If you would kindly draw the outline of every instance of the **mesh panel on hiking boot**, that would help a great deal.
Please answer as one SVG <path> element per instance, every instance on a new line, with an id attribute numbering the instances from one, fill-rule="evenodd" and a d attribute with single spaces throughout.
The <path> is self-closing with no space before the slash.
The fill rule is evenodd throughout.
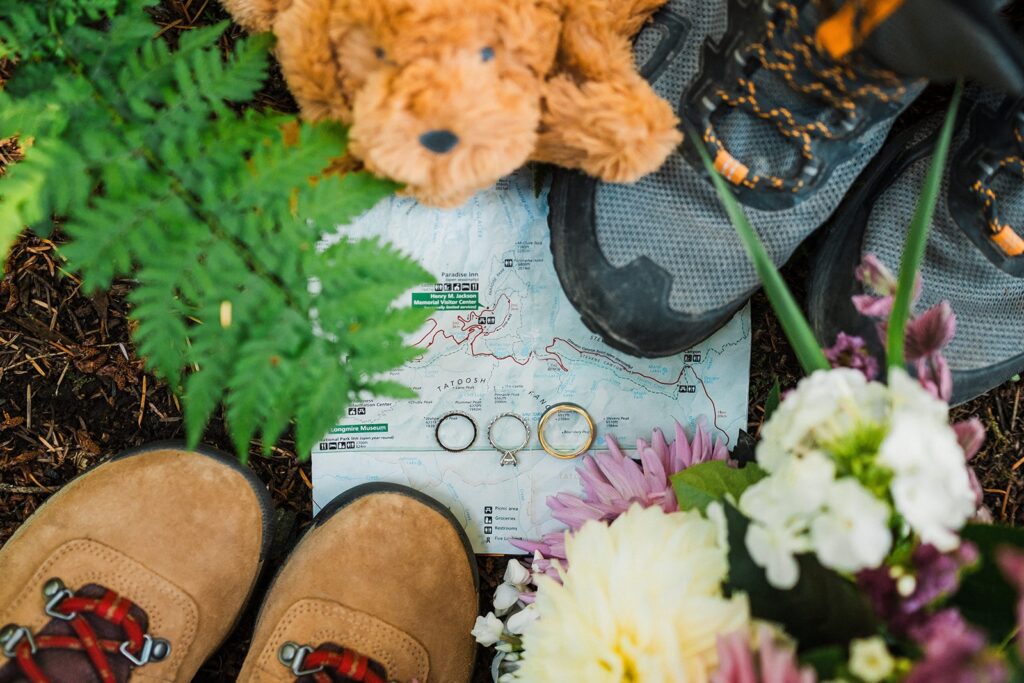
<path id="1" fill-rule="evenodd" d="M 796 147 L 780 133 L 774 125 L 768 122 L 753 118 L 739 110 L 730 110 L 716 126 L 716 131 L 725 139 L 729 141 L 729 152 L 738 159 L 742 159 L 752 174 L 769 175 L 778 172 L 789 174 L 797 168 L 801 158 Z"/>
<path id="2" fill-rule="evenodd" d="M 635 68 L 642 69 L 653 54 L 657 47 L 665 36 L 665 28 L 653 23 L 647 23 L 635 39 L 633 55 Z"/>
<path id="3" fill-rule="evenodd" d="M 757 117 L 747 110 L 736 107 L 725 109 L 724 114 L 715 119 L 715 131 L 733 156 L 743 161 L 753 175 L 788 175 L 797 171 L 801 160 L 798 146 L 795 141 L 784 136 L 774 123 Z M 787 108 L 800 121 L 818 121 L 828 124 L 835 118 L 835 110 L 823 104 L 819 99 L 799 93 L 790 88 L 777 73 L 760 68 L 751 78 L 762 101 L 770 103 L 785 103 Z"/>
<path id="4" fill-rule="evenodd" d="M 600 248 L 613 267 L 623 267 L 645 255 L 673 276 L 670 306 L 683 313 L 696 314 L 720 308 L 754 290 L 760 283 L 711 184 L 679 154 L 673 154 L 660 170 L 631 185 L 598 184 L 596 204 L 597 236 Z M 828 181 L 811 197 L 792 208 L 779 211 L 761 211 L 748 207 L 745 211 L 777 265 L 786 261 L 798 245 L 828 218 L 858 174 L 879 149 L 888 132 L 891 122 L 876 125 L 860 138 L 860 148 L 846 162 L 836 167 Z M 668 8 L 693 24 L 681 52 L 653 84 L 657 93 L 677 106 L 698 70 L 705 37 L 717 40 L 727 31 L 727 0 L 670 0 Z M 776 133 L 768 140 L 763 126 L 749 126 L 750 117 L 731 117 L 730 144 L 761 145 L 777 158 Z M 795 93 L 789 93 L 787 103 L 794 107 L 806 106 Z M 772 86 L 775 97 L 786 96 L 779 88 Z M 746 137 L 736 127 L 747 125 Z"/>
<path id="5" fill-rule="evenodd" d="M 1024 280 L 1015 278 L 996 267 L 971 241 L 951 216 L 945 201 L 949 179 L 946 173 L 922 268 L 923 290 L 916 311 L 921 312 L 945 299 L 949 301 L 957 317 L 957 333 L 945 353 L 951 367 L 955 371 L 973 370 L 988 366 L 1020 354 L 1024 348 Z M 894 271 L 898 268 L 902 254 L 906 231 L 915 209 L 931 160 L 930 156 L 915 162 L 879 196 L 873 208 L 866 232 L 864 250 L 875 254 Z M 1024 188 L 1018 176 L 1014 193 L 1000 200 L 1000 209 L 1009 215 L 1024 216 Z M 962 132 L 953 142 L 953 151 L 962 146 L 967 134 Z M 933 126 L 924 128 L 933 132 L 942 120 L 936 116 Z"/>

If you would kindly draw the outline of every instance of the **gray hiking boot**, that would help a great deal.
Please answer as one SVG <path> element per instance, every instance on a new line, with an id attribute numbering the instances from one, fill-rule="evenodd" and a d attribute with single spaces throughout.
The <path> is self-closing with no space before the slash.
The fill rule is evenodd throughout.
<path id="1" fill-rule="evenodd" d="M 926 310 L 946 299 L 957 317 L 956 334 L 943 353 L 953 373 L 953 403 L 964 402 L 1002 383 L 1024 369 L 1024 117 L 1024 100 L 972 91 L 964 101 L 922 267 L 922 294 L 916 308 Z M 829 345 L 839 331 L 860 335 L 880 349 L 873 322 L 856 314 L 849 297 L 863 292 L 851 274 L 864 254 L 873 254 L 893 271 L 900 265 L 906 233 L 930 164 L 942 117 L 937 113 L 916 123 L 894 138 L 865 173 L 863 182 L 837 212 L 815 257 L 808 303 L 810 319 L 821 341 Z"/>
<path id="2" fill-rule="evenodd" d="M 903 65 L 906 55 L 889 53 L 876 58 L 870 51 L 872 33 L 906 25 L 903 13 L 921 9 L 919 0 L 881 4 L 896 10 L 874 15 L 871 0 L 853 0 L 847 5 L 819 0 L 670 0 L 638 37 L 635 60 L 658 93 L 675 105 L 683 123 L 699 132 L 723 176 L 730 180 L 752 223 L 777 265 L 785 262 L 800 243 L 830 217 L 857 176 L 880 149 L 895 118 L 923 88 L 923 82 L 897 76 L 882 63 Z M 683 351 L 721 328 L 759 286 L 759 280 L 699 160 L 691 135 L 659 171 L 632 185 L 603 184 L 570 171 L 556 171 L 552 182 L 550 223 L 555 266 L 565 291 L 586 324 L 612 346 L 637 356 L 665 356 Z M 987 12 L 955 17 L 966 36 L 1007 32 L 988 3 Z M 928 0 L 934 15 L 950 18 L 966 0 Z"/>

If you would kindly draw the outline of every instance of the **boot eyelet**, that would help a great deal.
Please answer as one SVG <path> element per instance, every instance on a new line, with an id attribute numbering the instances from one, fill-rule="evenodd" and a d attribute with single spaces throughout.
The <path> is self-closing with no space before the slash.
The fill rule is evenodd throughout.
<path id="1" fill-rule="evenodd" d="M 314 648 L 307 646 L 300 646 L 296 643 L 289 641 L 283 644 L 278 652 L 278 658 L 281 663 L 290 669 L 293 674 L 297 677 L 312 675 L 324 670 L 324 665 L 309 669 L 303 669 L 302 666 L 306 657 L 314 651 Z"/>
<path id="2" fill-rule="evenodd" d="M 5 656 L 13 659 L 16 655 L 16 647 L 23 641 L 27 642 L 32 654 L 37 653 L 37 647 L 30 630 L 26 627 L 13 624 L 9 624 L 0 631 L 0 643 L 3 647 L 2 651 Z"/>
<path id="3" fill-rule="evenodd" d="M 144 635 L 142 646 L 138 655 L 133 654 L 129 648 L 131 644 L 129 640 L 121 643 L 119 650 L 122 655 L 137 667 L 143 666 L 151 662 L 159 662 L 165 659 L 170 653 L 170 645 L 167 640 L 160 638 L 153 638 L 149 635 Z"/>

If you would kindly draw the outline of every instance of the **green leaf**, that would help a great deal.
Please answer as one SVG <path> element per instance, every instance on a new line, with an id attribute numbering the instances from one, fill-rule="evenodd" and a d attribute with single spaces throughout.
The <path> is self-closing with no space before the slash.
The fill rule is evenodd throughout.
<path id="1" fill-rule="evenodd" d="M 172 50 L 144 10 L 151 0 L 52 0 L 36 3 L 0 0 L 0 17 L 14 17 L 11 23 L 0 22 L 0 53 L 22 55 L 0 95 L 0 136 L 19 135 L 27 155 L 0 179 L 0 249 L 5 249 L 24 226 L 43 232 L 58 215 L 69 238 L 60 251 L 87 288 L 107 287 L 115 278 L 130 277 L 137 282 L 130 296 L 137 348 L 153 369 L 183 395 L 187 441 L 195 446 L 223 400 L 229 432 L 242 458 L 258 435 L 266 452 L 294 420 L 299 453 L 304 457 L 353 399 L 370 392 L 408 398 L 409 390 L 386 379 L 386 374 L 422 352 L 403 341 L 429 314 L 428 310 L 392 307 L 397 295 L 432 278 L 419 264 L 380 240 L 345 241 L 321 251 L 317 243 L 394 191 L 396 185 L 364 173 L 323 175 L 347 147 L 347 131 L 337 123 L 303 124 L 297 117 L 232 106 L 253 97 L 265 80 L 272 38 L 268 35 L 243 38 L 225 55 L 221 44 L 226 22 L 185 32 Z"/>
<path id="2" fill-rule="evenodd" d="M 840 671 L 847 661 L 847 653 L 845 647 L 837 645 L 817 648 L 803 652 L 799 658 L 801 664 L 812 666 L 818 674 L 818 680 L 824 681 L 837 678 Z"/>
<path id="3" fill-rule="evenodd" d="M 781 402 L 781 387 L 779 379 L 777 377 L 766 399 L 764 421 L 768 421 L 778 408 Z"/>
<path id="4" fill-rule="evenodd" d="M 909 227 L 901 261 L 898 284 L 888 325 L 887 354 L 888 369 L 905 367 L 905 338 L 916 281 L 924 256 L 928 237 L 940 191 L 958 110 L 963 90 L 963 81 L 957 83 L 953 98 L 949 106 L 932 158 L 931 164 L 912 220 Z"/>
<path id="5" fill-rule="evenodd" d="M 1024 529 L 999 525 L 969 524 L 961 532 L 961 537 L 976 544 L 980 553 L 980 561 L 976 570 L 963 578 L 960 589 L 952 600 L 952 604 L 959 607 L 965 618 L 988 633 L 991 641 L 1000 642 L 1017 627 L 1016 614 L 1017 592 L 1005 579 L 996 561 L 999 549 L 1005 547 L 1024 548 Z"/>
<path id="6" fill-rule="evenodd" d="M 692 466 L 681 471 L 670 478 L 681 509 L 686 510 L 696 508 L 703 512 L 711 502 L 724 500 L 730 494 L 735 501 L 750 486 L 767 476 L 766 472 L 756 465 L 751 463 L 741 468 L 734 468 L 722 461 L 713 461 Z"/>
<path id="7" fill-rule="evenodd" d="M 830 365 L 825 356 L 800 308 L 757 234 L 752 227 L 743 210 L 726 181 L 715 168 L 699 135 L 691 127 L 688 132 L 700 155 L 721 200 L 763 284 L 765 292 L 773 309 L 805 372 L 809 374 L 816 370 L 829 369 Z"/>
<path id="8" fill-rule="evenodd" d="M 225 390 L 225 386 L 228 376 L 225 368 L 217 363 L 212 363 L 192 373 L 186 378 L 184 397 L 185 401 L 184 412 L 187 444 L 189 448 L 194 448 L 199 444 L 207 424 L 215 411 Z"/>
<path id="9" fill-rule="evenodd" d="M 727 584 L 730 589 L 746 592 L 750 601 L 752 615 L 758 618 L 782 624 L 787 632 L 795 638 L 803 651 L 830 645 L 844 645 L 854 638 L 866 637 L 877 632 L 877 625 L 871 608 L 852 582 L 821 565 L 812 554 L 799 555 L 800 579 L 791 590 L 782 590 L 772 587 L 768 582 L 763 569 L 755 564 L 746 549 L 745 539 L 749 521 L 733 506 L 725 504 L 728 527 L 729 545 L 729 578 Z"/>
<path id="10" fill-rule="evenodd" d="M 349 400 L 351 386 L 339 360 L 325 363 L 321 360 L 316 360 L 308 364 L 321 370 L 319 376 L 309 376 L 306 380 L 302 403 L 297 406 L 296 423 L 296 454 L 303 462 L 309 458 L 313 445 L 327 433 L 337 422 Z M 311 354 L 316 357 L 323 350 L 313 349 Z M 344 397 L 344 401 L 337 401 L 332 398 L 340 395 Z"/>

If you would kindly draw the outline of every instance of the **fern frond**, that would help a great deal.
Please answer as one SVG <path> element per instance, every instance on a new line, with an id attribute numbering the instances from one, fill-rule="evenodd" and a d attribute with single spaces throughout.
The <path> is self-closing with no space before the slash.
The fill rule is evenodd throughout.
<path id="1" fill-rule="evenodd" d="M 123 3 L 118 0 L 53 0 L 46 2 L 26 2 L 22 0 L 0 0 L 0 17 L 4 18 L 0 26 L 0 58 L 19 59 L 23 60 L 65 56 L 64 47 L 61 37 L 63 32 L 79 23 L 94 23 L 109 18 Z"/>
<path id="2" fill-rule="evenodd" d="M 106 288 L 115 277 L 132 276 L 138 282 L 130 296 L 137 346 L 151 368 L 183 395 L 187 439 L 194 445 L 222 400 L 231 437 L 243 458 L 257 435 L 267 451 L 294 420 L 299 454 L 306 455 L 353 399 L 367 391 L 407 396 L 408 390 L 377 378 L 417 354 L 403 344 L 403 336 L 422 324 L 428 312 L 390 307 L 392 299 L 431 276 L 403 254 L 374 240 L 347 241 L 318 252 L 320 236 L 362 213 L 394 189 L 394 185 L 362 173 L 325 177 L 324 170 L 347 149 L 346 131 L 334 124 L 306 125 L 291 117 L 249 110 L 239 115 L 230 106 L 250 99 L 266 77 L 270 39 L 262 35 L 238 41 L 226 56 L 218 43 L 225 24 L 190 31 L 172 52 L 141 10 L 144 0 L 126 0 L 127 9 L 98 24 L 80 21 L 86 14 L 65 13 L 72 20 L 38 32 L 26 23 L 43 16 L 39 7 L 22 13 L 25 21 L 0 33 L 0 45 L 18 54 L 43 54 L 34 61 L 23 61 L 0 99 L 0 134 L 20 134 L 28 142 L 25 158 L 0 180 L 0 248 L 26 223 L 43 230 L 51 214 L 62 214 L 70 241 L 61 250 L 88 288 Z M 45 7 L 78 7 L 86 0 L 52 0 Z M 20 3 L 0 0 L 0 9 Z"/>

